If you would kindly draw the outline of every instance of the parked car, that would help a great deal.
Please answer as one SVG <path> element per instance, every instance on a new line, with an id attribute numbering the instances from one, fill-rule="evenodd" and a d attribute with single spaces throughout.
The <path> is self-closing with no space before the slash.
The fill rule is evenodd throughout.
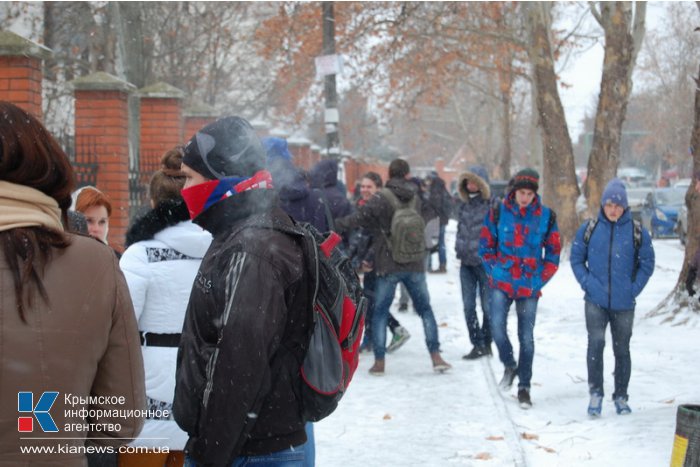
<path id="1" fill-rule="evenodd" d="M 685 194 L 686 190 L 678 188 L 660 188 L 652 191 L 646 196 L 641 213 L 641 218 L 642 224 L 650 233 L 654 238 L 661 237 L 676 237 L 675 229 L 679 211 L 685 202 Z"/>
<path id="2" fill-rule="evenodd" d="M 652 190 L 651 188 L 628 188 L 627 191 L 628 203 L 631 214 L 634 219 L 641 221 L 641 213 L 643 206 L 645 200 L 647 196 Z"/>
<path id="3" fill-rule="evenodd" d="M 640 187 L 655 186 L 653 179 L 650 173 L 643 169 L 635 167 L 620 167 L 617 171 L 617 177 L 624 181 L 628 187 Z"/>
<path id="4" fill-rule="evenodd" d="M 689 178 L 683 178 L 678 180 L 673 184 L 674 189 L 675 188 L 682 188 L 687 189 L 690 185 L 693 179 Z"/>
<path id="5" fill-rule="evenodd" d="M 682 245 L 686 245 L 687 237 L 688 226 L 687 213 L 687 207 L 684 203 L 679 210 L 678 217 L 675 228 L 675 230 L 679 237 L 680 241 Z"/>

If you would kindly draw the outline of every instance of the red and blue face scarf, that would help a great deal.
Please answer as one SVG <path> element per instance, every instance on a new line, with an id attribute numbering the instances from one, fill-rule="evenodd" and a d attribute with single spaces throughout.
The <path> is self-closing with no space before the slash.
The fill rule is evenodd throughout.
<path id="1" fill-rule="evenodd" d="M 180 191 L 188 209 L 191 220 L 195 218 L 214 204 L 221 200 L 242 192 L 255 189 L 272 189 L 273 187 L 271 174 L 265 170 L 260 170 L 250 178 L 228 177 L 199 184 Z"/>

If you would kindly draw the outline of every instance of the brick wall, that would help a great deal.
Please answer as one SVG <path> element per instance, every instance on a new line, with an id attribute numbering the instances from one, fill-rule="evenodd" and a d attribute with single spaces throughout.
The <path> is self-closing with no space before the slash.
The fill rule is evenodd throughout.
<path id="1" fill-rule="evenodd" d="M 42 63 L 40 59 L 30 57 L 14 56 L 0 56 L 0 100 L 12 102 L 42 120 L 42 97 L 41 90 L 43 74 L 41 68 Z"/>
<path id="2" fill-rule="evenodd" d="M 108 241 L 113 248 L 121 251 L 124 247 L 125 235 L 129 222 L 128 147 L 128 93 L 120 91 L 83 91 L 75 90 L 75 129 L 76 147 L 94 140 L 97 148 L 99 169 L 97 173 L 97 188 L 108 194 L 112 201 L 112 213 Z"/>
<path id="3" fill-rule="evenodd" d="M 158 162 L 166 151 L 185 142 L 183 135 L 183 123 L 181 99 L 175 98 L 142 97 L 140 108 L 140 159 L 142 169 L 146 170 L 144 164 L 154 159 Z"/>

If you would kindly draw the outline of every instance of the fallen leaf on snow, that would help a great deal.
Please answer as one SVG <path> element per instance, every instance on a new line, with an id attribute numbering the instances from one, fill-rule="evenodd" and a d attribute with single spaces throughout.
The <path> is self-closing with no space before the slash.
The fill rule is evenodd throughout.
<path id="1" fill-rule="evenodd" d="M 389 420 L 392 419 L 392 416 L 388 413 L 383 416 L 384 421 L 385 420 Z"/>
<path id="2" fill-rule="evenodd" d="M 476 459 L 483 460 L 488 460 L 492 459 L 492 456 L 487 452 L 482 452 L 477 454 L 473 457 Z"/>
<path id="3" fill-rule="evenodd" d="M 542 449 L 549 453 L 556 453 L 556 450 L 552 448 L 544 446 L 538 445 L 537 448 Z"/>
<path id="4" fill-rule="evenodd" d="M 521 432 L 521 437 L 526 440 L 538 440 L 539 438 L 539 436 L 538 435 L 525 432 L 523 432 L 522 434 Z"/>
<path id="5" fill-rule="evenodd" d="M 497 441 L 504 440 L 504 437 L 500 436 L 489 436 L 485 439 L 492 441 Z"/>

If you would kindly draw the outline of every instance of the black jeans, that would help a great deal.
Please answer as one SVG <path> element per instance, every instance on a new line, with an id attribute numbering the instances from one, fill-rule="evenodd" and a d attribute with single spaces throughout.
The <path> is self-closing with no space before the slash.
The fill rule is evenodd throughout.
<path id="1" fill-rule="evenodd" d="M 627 391 L 631 373 L 631 360 L 629 347 L 634 319 L 634 309 L 623 311 L 615 311 L 607 309 L 586 301 L 585 308 L 586 325 L 588 333 L 588 340 L 587 361 L 589 390 L 591 394 L 604 395 L 603 384 L 603 353 L 605 345 L 605 333 L 608 323 L 610 323 L 615 361 L 614 377 L 615 381 L 615 388 L 613 399 L 621 397 L 627 400 L 628 396 Z"/>

